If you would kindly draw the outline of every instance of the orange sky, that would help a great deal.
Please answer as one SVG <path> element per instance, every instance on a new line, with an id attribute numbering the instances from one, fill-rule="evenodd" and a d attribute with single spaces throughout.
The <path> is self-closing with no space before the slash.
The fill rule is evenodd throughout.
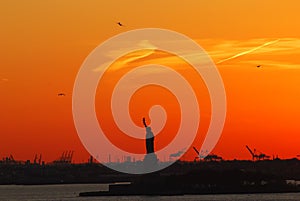
<path id="1" fill-rule="evenodd" d="M 152 27 L 170 29 L 184 34 L 195 40 L 205 49 L 215 62 L 222 76 L 227 96 L 227 116 L 222 137 L 213 152 L 229 159 L 251 159 L 245 147 L 246 144 L 269 155 L 277 154 L 284 158 L 294 157 L 299 154 L 300 132 L 299 116 L 300 112 L 300 61 L 300 15 L 298 10 L 300 2 L 296 0 L 275 1 L 269 0 L 261 1 L 257 0 L 199 1 L 176 1 L 172 0 L 158 1 L 99 1 L 95 0 L 81 1 L 39 1 L 35 0 L 21 1 L 2 1 L 0 9 L 0 21 L 1 27 L 0 36 L 0 98 L 1 102 L 0 125 L 0 158 L 12 154 L 17 160 L 33 159 L 35 153 L 42 153 L 45 161 L 55 160 L 64 150 L 75 150 L 75 158 L 76 162 L 87 161 L 88 155 L 77 136 L 72 117 L 72 91 L 76 75 L 83 61 L 92 50 L 103 41 L 119 33 L 134 29 Z M 120 28 L 115 22 L 122 21 L 125 26 Z M 65 97 L 56 96 L 61 92 L 67 93 Z M 172 64 L 172 60 L 166 58 L 164 62 Z M 262 68 L 255 68 L 259 63 Z M 189 153 L 191 159 L 193 153 Z"/>

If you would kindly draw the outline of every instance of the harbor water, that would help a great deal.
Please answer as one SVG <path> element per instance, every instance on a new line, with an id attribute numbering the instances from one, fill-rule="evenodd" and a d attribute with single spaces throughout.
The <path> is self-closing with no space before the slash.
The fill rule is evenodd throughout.
<path id="1" fill-rule="evenodd" d="M 108 185 L 102 184 L 68 184 L 64 185 L 0 185 L 0 201 L 20 201 L 18 200 L 26 201 L 81 201 L 85 200 L 90 201 L 100 201 L 104 200 L 119 201 L 140 201 L 149 200 L 153 201 L 157 200 L 188 201 L 272 201 L 300 201 L 300 193 L 277 193 L 271 194 L 267 193 L 263 194 L 247 194 L 205 195 L 196 195 L 174 196 L 126 196 L 104 197 L 80 197 L 78 196 L 80 192 L 89 191 L 93 191 L 104 190 L 108 189 Z"/>

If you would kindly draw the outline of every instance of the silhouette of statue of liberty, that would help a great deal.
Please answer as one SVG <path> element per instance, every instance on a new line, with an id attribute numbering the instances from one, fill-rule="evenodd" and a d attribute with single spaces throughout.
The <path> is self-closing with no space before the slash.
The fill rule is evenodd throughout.
<path id="1" fill-rule="evenodd" d="M 154 169 L 157 165 L 158 161 L 158 159 L 154 151 L 154 137 L 153 133 L 151 129 L 151 127 L 147 126 L 145 119 L 144 117 L 143 119 L 143 123 L 146 129 L 146 140 L 145 138 L 146 145 L 146 149 L 147 153 L 144 158 L 143 161 L 144 171 L 149 172 Z"/>
<path id="2" fill-rule="evenodd" d="M 147 154 L 154 153 L 154 137 L 153 133 L 150 126 L 149 128 L 146 123 L 145 118 L 143 118 L 143 123 L 146 129 L 146 148 Z"/>

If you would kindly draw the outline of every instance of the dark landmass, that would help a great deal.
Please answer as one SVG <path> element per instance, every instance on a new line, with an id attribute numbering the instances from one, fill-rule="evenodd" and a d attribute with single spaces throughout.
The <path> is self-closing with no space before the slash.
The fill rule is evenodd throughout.
<path id="1" fill-rule="evenodd" d="M 272 193 L 295 192 L 300 192 L 300 161 L 296 159 L 290 160 L 268 160 L 252 162 L 253 161 L 216 161 L 192 163 L 183 163 L 179 162 L 160 172 L 143 175 L 131 179 L 129 184 L 110 184 L 109 191 L 87 192 L 80 193 L 80 196 L 108 196 L 131 195 L 176 195 L 199 194 L 215 194 L 238 193 Z"/>
<path id="2" fill-rule="evenodd" d="M 248 193 L 271 192 L 300 192 L 300 161 L 296 159 L 280 160 L 244 161 L 237 160 L 225 161 L 177 162 L 165 169 L 158 172 L 142 175 L 135 175 L 120 173 L 112 170 L 98 163 L 76 164 L 67 163 L 47 164 L 14 164 L 0 163 L 0 184 L 15 184 L 30 185 L 53 184 L 90 183 L 110 183 L 109 191 L 101 192 L 89 192 L 81 193 L 80 196 L 119 195 L 169 195 L 192 194 L 223 193 Z M 112 184 L 116 182 L 130 182 L 125 184 Z M 124 163 L 116 164 L 114 165 L 124 165 Z"/>

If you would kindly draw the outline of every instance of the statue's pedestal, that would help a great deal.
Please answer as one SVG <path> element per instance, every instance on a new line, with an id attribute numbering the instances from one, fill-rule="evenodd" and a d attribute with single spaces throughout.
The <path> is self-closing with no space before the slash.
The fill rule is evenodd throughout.
<path id="1" fill-rule="evenodd" d="M 157 166 L 158 162 L 158 159 L 156 154 L 154 153 L 149 153 L 151 154 L 146 154 L 144 158 L 143 163 L 144 170 L 153 170 L 153 167 Z"/>

